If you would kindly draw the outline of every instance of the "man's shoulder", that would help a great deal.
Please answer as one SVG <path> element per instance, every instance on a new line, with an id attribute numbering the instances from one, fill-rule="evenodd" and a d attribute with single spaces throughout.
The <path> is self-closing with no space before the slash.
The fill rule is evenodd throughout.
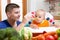
<path id="1" fill-rule="evenodd" d="M 6 26 L 5 22 L 7 21 L 5 20 L 4 20 L 0 22 L 0 28 L 5 28 Z"/>
<path id="2" fill-rule="evenodd" d="M 2 20 L 4 21 L 0 21 L 0 25 L 4 24 L 6 21 L 7 20 Z"/>

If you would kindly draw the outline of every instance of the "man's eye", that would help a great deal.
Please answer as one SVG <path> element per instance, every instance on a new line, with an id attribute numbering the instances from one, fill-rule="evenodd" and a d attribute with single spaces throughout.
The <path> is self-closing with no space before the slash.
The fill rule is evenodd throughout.
<path id="1" fill-rule="evenodd" d="M 15 12 L 17 14 L 20 12 Z"/>
<path id="2" fill-rule="evenodd" d="M 38 17 L 41 18 L 41 16 Z"/>

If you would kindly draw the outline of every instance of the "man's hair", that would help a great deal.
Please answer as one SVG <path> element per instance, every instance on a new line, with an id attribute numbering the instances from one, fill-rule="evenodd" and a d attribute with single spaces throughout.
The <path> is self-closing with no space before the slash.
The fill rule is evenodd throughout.
<path id="1" fill-rule="evenodd" d="M 5 11 L 6 13 L 9 12 L 14 8 L 20 8 L 20 6 L 14 3 L 10 3 L 6 6 Z"/>

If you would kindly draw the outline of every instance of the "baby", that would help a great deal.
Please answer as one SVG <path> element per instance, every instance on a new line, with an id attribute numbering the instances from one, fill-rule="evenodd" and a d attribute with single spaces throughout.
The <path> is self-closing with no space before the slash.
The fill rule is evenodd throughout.
<path id="1" fill-rule="evenodd" d="M 48 20 L 45 20 L 45 11 L 41 9 L 37 10 L 34 18 L 33 19 L 31 25 L 30 23 L 30 27 L 34 28 L 38 27 L 36 28 L 41 27 L 48 27 L 49 25 L 49 24 Z"/>

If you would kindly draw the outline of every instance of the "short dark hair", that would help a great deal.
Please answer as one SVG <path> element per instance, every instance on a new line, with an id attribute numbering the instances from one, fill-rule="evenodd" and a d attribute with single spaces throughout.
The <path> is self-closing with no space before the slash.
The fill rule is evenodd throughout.
<path id="1" fill-rule="evenodd" d="M 14 8 L 20 8 L 20 6 L 14 3 L 11 3 L 7 4 L 7 5 L 5 9 L 6 14 L 8 12 L 9 12 Z"/>

